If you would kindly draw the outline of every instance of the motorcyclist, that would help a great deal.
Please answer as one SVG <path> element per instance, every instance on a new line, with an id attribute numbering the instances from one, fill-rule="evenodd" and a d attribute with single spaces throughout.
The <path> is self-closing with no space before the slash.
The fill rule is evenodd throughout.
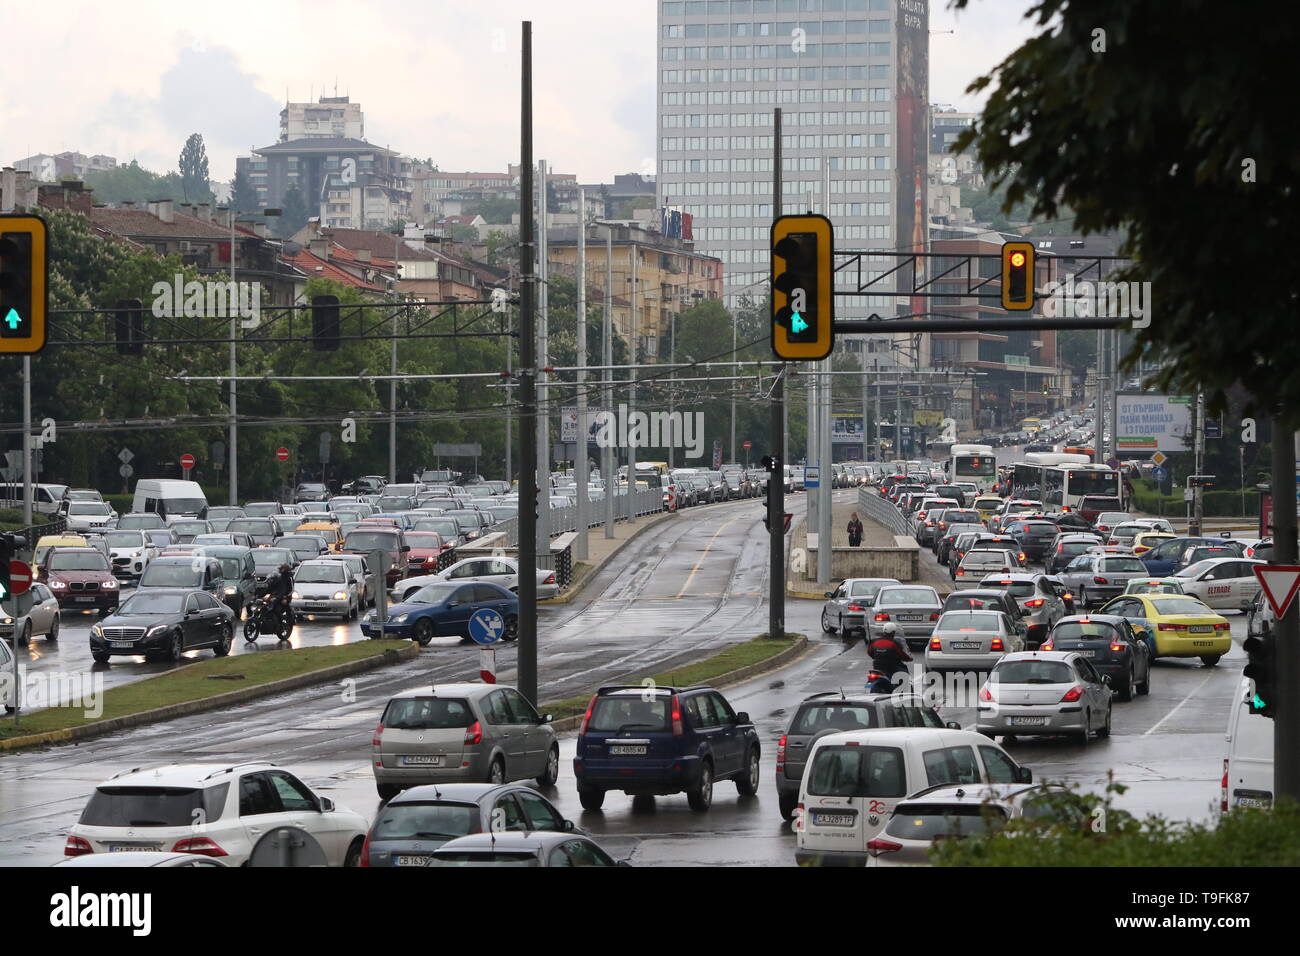
<path id="1" fill-rule="evenodd" d="M 291 607 L 291 596 L 293 589 L 292 567 L 287 563 L 282 563 L 276 572 L 268 576 L 263 586 L 263 598 L 269 598 L 275 606 L 281 619 L 286 623 L 286 627 L 291 627 L 293 619 Z"/>
<path id="2" fill-rule="evenodd" d="M 891 621 L 883 624 L 877 634 L 867 645 L 867 651 L 872 660 L 873 668 L 892 680 L 898 672 L 907 673 L 907 664 L 913 660 L 910 652 L 897 624 Z"/>

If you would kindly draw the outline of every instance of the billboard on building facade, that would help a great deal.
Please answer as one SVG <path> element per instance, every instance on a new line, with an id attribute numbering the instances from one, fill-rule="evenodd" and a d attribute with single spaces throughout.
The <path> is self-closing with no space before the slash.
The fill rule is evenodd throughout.
<path id="1" fill-rule="evenodd" d="M 1190 396 L 1165 396 L 1147 393 L 1130 395 L 1117 395 L 1117 408 L 1116 451 L 1156 452 L 1182 452 L 1189 449 L 1192 434 L 1193 400 Z"/>

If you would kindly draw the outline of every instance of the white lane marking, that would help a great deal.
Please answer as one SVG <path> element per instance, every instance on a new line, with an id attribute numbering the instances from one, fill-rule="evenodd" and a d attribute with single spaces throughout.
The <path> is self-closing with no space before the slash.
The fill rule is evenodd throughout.
<path id="1" fill-rule="evenodd" d="M 740 519 L 736 518 L 732 518 L 722 524 L 712 536 L 703 552 L 692 569 L 681 589 L 676 596 L 678 598 L 682 597 L 688 590 L 693 579 L 707 557 L 717 537 L 728 527 Z"/>
<path id="2" fill-rule="evenodd" d="M 1190 700 L 1199 693 L 1201 689 L 1213 679 L 1218 672 L 1210 668 L 1211 673 L 1192 691 L 1187 694 L 1184 698 L 1159 721 L 1144 733 L 1143 736 L 1149 735 L 1155 732 L 1167 721 L 1171 718 Z"/>

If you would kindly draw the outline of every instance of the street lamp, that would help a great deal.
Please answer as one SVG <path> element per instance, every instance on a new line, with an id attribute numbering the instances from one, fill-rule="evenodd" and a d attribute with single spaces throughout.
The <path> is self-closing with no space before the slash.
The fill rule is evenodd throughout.
<path id="1" fill-rule="evenodd" d="M 229 300 L 238 301 L 234 286 L 236 274 L 236 212 L 233 202 L 229 205 L 217 209 L 228 213 L 230 229 L 230 277 L 231 287 L 227 296 L 230 319 L 229 367 L 230 371 L 229 396 L 229 505 L 238 505 L 237 387 L 237 360 L 236 347 L 238 310 Z M 278 208 L 268 208 L 261 211 L 264 217 L 279 217 L 283 211 Z"/>

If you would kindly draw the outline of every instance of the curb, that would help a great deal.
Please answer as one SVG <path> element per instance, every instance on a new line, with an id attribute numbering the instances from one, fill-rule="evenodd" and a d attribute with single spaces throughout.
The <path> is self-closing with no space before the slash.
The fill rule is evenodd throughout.
<path id="1" fill-rule="evenodd" d="M 806 636 L 801 636 L 793 645 L 768 659 L 719 675 L 708 682 L 711 687 L 722 688 L 740 683 L 759 675 L 785 666 L 804 654 L 811 646 Z M 559 719 L 551 722 L 550 726 L 558 733 L 576 730 L 580 725 L 582 717 L 574 716 Z M 537 710 L 544 713 L 549 705 L 540 705 Z"/>
<path id="2" fill-rule="evenodd" d="M 622 549 L 626 544 L 636 539 L 641 533 L 678 512 L 661 512 L 656 515 L 643 519 L 637 529 L 619 543 L 618 547 L 611 551 L 595 565 L 588 565 L 589 569 L 577 585 L 565 593 L 552 598 L 537 601 L 538 606 L 568 604 L 583 591 L 590 582 Z"/>
<path id="3" fill-rule="evenodd" d="M 197 700 L 183 702 L 155 709 L 94 722 L 76 727 L 11 738 L 0 741 L 0 751 L 10 751 L 32 746 L 82 740 L 119 730 L 234 705 L 315 684 L 328 682 L 334 678 L 367 671 L 417 657 L 420 649 L 414 642 L 399 650 L 389 650 L 379 655 L 345 663 L 244 689 Z"/>

